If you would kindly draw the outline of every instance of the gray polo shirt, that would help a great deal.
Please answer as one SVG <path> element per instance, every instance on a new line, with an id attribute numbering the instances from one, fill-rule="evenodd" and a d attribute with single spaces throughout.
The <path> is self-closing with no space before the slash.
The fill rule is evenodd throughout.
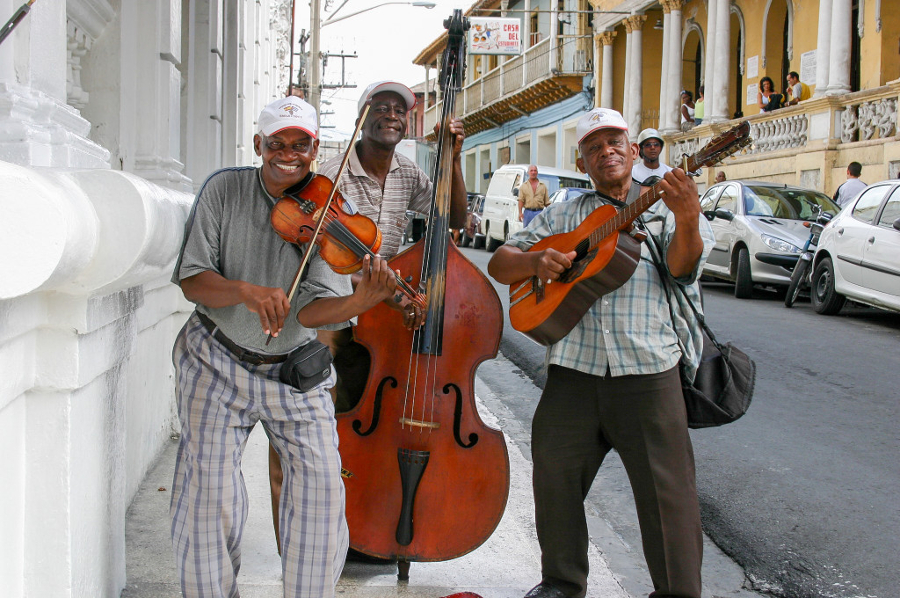
<path id="1" fill-rule="evenodd" d="M 213 271 L 230 280 L 239 280 L 266 287 L 281 287 L 287 292 L 300 265 L 301 253 L 296 245 L 286 243 L 270 225 L 270 212 L 276 201 L 264 188 L 257 167 L 219 169 L 206 180 L 196 198 L 186 226 L 183 246 L 172 277 L 174 283 L 205 271 Z M 214 309 L 197 303 L 197 310 L 211 318 L 228 338 L 245 348 L 261 353 L 284 354 L 316 337 L 315 331 L 301 326 L 296 319 L 297 311 L 319 297 L 349 296 L 352 292 L 350 277 L 337 274 L 320 258 L 316 249 L 310 261 L 307 277 L 298 289 L 283 330 L 268 346 L 257 315 L 242 304 Z M 345 328 L 349 323 L 343 322 L 326 328 Z"/>

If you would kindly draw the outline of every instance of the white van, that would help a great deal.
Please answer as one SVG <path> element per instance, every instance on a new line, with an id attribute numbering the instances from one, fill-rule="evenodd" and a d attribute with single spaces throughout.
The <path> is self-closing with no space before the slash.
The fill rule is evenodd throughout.
<path id="1" fill-rule="evenodd" d="M 494 251 L 513 233 L 521 229 L 522 225 L 518 217 L 518 188 L 527 178 L 528 164 L 508 164 L 502 166 L 493 173 L 485 196 L 482 225 L 486 239 L 486 247 L 488 251 Z M 542 166 L 538 165 L 538 179 L 547 186 L 550 195 L 561 187 L 593 188 L 587 175 L 573 171 Z"/>

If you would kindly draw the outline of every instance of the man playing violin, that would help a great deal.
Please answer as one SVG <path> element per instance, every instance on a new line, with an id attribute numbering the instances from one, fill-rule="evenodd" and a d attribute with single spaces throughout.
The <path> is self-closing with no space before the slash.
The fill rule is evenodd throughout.
<path id="1" fill-rule="evenodd" d="M 700 597 L 702 541 L 693 456 L 679 374 L 679 362 L 683 362 L 692 376 L 700 359 L 694 342 L 681 343 L 673 325 L 664 286 L 645 242 L 636 271 L 624 285 L 598 299 L 568 335 L 548 348 L 548 378 L 533 420 L 532 445 L 536 525 L 542 552 L 542 581 L 525 596 L 529 598 L 584 597 L 587 590 L 589 540 L 583 502 L 606 453 L 616 448 L 632 483 L 647 563 L 655 590 L 650 596 Z M 562 253 L 551 248 L 534 252 L 526 251 L 543 238 L 573 230 L 594 210 L 607 202 L 620 207 L 637 200 L 641 188 L 632 181 L 632 166 L 639 153 L 637 145 L 629 143 L 626 123 L 617 111 L 595 107 L 577 122 L 580 155 L 576 165 L 592 178 L 597 192 L 554 205 L 537 216 L 531 226 L 513 235 L 495 254 L 487 267 L 494 278 L 506 285 L 533 275 L 551 285 L 572 265 L 577 253 Z M 671 283 L 683 285 L 699 306 L 698 272 L 715 242 L 711 229 L 700 210 L 696 185 L 680 168 L 666 173 L 659 184 L 663 200 L 652 208 L 645 225 L 661 241 L 664 267 Z M 695 340 L 701 337 L 698 324 L 688 324 Z"/>
<path id="2" fill-rule="evenodd" d="M 262 160 L 261 168 L 226 168 L 212 174 L 201 187 L 186 226 L 183 245 L 172 279 L 197 308 L 178 335 L 173 352 L 177 383 L 177 403 L 182 427 L 171 501 L 172 539 L 185 597 L 237 595 L 236 577 L 240 566 L 240 539 L 248 508 L 240 466 L 243 447 L 252 428 L 261 420 L 284 470 L 280 533 L 284 596 L 315 598 L 332 595 L 344 564 L 348 541 L 334 411 L 329 389 L 335 381 L 330 359 L 321 362 L 318 371 L 282 382 L 287 355 L 316 348 L 316 327 L 340 326 L 395 293 L 396 281 L 383 258 L 366 259 L 355 291 L 346 276 L 337 275 L 315 252 L 293 303 L 284 292 L 301 264 L 301 251 L 283 241 L 270 226 L 270 210 L 286 189 L 306 179 L 318 149 L 316 112 L 309 104 L 293 96 L 270 103 L 260 114 L 253 147 Z"/>

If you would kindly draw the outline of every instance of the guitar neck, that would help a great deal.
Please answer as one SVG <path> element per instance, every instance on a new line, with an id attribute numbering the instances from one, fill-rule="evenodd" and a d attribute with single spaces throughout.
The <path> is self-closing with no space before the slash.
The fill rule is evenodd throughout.
<path id="1" fill-rule="evenodd" d="M 637 200 L 619 210 L 615 216 L 605 222 L 590 234 L 590 245 L 593 246 L 617 231 L 626 228 L 644 212 L 657 202 L 662 196 L 660 187 L 658 183 L 639 196 Z M 687 165 L 689 169 L 696 168 L 689 157 Z"/>

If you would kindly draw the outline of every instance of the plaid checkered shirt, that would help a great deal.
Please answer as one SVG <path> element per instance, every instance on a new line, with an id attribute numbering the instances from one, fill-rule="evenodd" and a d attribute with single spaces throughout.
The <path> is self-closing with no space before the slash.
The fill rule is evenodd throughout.
<path id="1" fill-rule="evenodd" d="M 353 202 L 361 214 L 373 220 L 382 231 L 383 239 L 379 254 L 387 260 L 398 254 L 403 234 L 407 224 L 406 210 L 428 213 L 431 203 L 432 185 L 426 174 L 406 157 L 395 152 L 383 191 L 378 182 L 368 176 L 361 164 L 355 148 L 351 151 L 349 162 L 339 182 L 339 190 L 343 197 Z M 323 164 L 317 172 L 333 181 L 342 161 L 342 156 L 336 156 Z"/>
<path id="2" fill-rule="evenodd" d="M 616 291 L 600 297 L 568 335 L 548 348 L 546 364 L 554 364 L 599 376 L 616 376 L 659 373 L 673 368 L 684 357 L 688 375 L 693 378 L 703 348 L 700 327 L 693 315 L 688 319 L 682 314 L 691 312 L 687 306 L 681 311 L 673 304 L 674 323 L 662 283 L 649 251 L 648 241 L 642 244 L 641 258 L 632 277 Z M 511 236 L 507 244 L 525 251 L 544 237 L 572 231 L 592 212 L 606 202 L 594 192 L 566 202 L 555 203 L 534 218 L 528 227 Z M 676 221 L 671 211 L 660 200 L 642 216 L 648 228 L 661 243 L 665 254 L 674 233 Z M 693 272 L 688 276 L 674 279 L 683 286 L 698 310 L 702 313 L 697 276 L 715 242 L 714 235 L 706 218 L 701 215 L 699 224 L 704 246 L 702 256 Z"/>

